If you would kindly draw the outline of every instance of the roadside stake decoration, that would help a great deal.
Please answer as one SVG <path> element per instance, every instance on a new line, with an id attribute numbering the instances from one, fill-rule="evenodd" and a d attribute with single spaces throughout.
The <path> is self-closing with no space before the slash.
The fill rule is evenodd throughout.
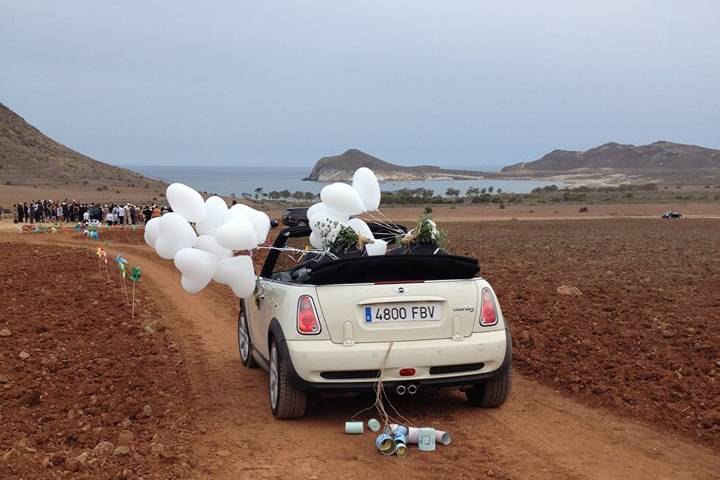
<path id="1" fill-rule="evenodd" d="M 127 290 L 125 284 L 125 280 L 127 272 L 126 269 L 126 265 L 128 262 L 125 258 L 118 254 L 114 260 L 118 267 L 120 273 L 121 279 L 121 289 L 123 293 L 124 298 L 126 305 L 128 302 L 128 297 Z"/>
<path id="2" fill-rule="evenodd" d="M 107 253 L 103 245 L 101 252 L 102 259 L 104 264 L 104 267 L 106 274 L 107 281 L 110 281 L 109 275 L 108 262 L 107 257 Z"/>
<path id="3" fill-rule="evenodd" d="M 102 247 L 97 247 L 96 251 L 95 253 L 98 258 L 98 265 L 99 275 L 102 276 L 101 257 L 101 253 Z"/>
<path id="4" fill-rule="evenodd" d="M 134 321 L 135 301 L 135 293 L 136 283 L 140 282 L 141 276 L 141 270 L 139 266 L 133 266 L 129 277 L 132 282 L 133 287 L 132 290 L 132 318 Z"/>

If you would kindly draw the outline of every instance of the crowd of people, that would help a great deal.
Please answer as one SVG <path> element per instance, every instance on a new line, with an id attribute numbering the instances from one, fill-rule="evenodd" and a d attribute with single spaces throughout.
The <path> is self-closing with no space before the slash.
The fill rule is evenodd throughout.
<path id="1" fill-rule="evenodd" d="M 109 226 L 116 225 L 141 225 L 147 223 L 151 218 L 160 216 L 168 211 L 167 207 L 155 205 L 138 206 L 129 203 L 123 204 L 110 204 L 82 203 L 70 200 L 59 201 L 47 200 L 32 201 L 14 204 L 12 210 L 15 223 L 82 223 L 87 224 L 93 221 L 104 223 Z"/>

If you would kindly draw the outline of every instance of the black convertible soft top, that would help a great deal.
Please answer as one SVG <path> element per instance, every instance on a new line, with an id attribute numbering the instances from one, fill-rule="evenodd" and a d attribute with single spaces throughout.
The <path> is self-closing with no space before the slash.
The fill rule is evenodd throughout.
<path id="1" fill-rule="evenodd" d="M 317 285 L 353 283 L 392 282 L 473 278 L 480 270 L 477 259 L 467 257 L 443 254 L 429 255 L 420 254 L 402 255 L 369 256 L 348 258 L 342 258 L 335 261 L 319 264 L 311 268 L 306 283 Z"/>
<path id="2" fill-rule="evenodd" d="M 285 246 L 289 238 L 307 237 L 311 232 L 308 227 L 293 227 L 284 230 L 279 234 L 273 245 L 276 249 L 270 251 L 263 267 L 261 276 L 289 282 L 319 285 L 357 283 L 392 282 L 461 279 L 472 278 L 478 274 L 480 268 L 476 259 L 469 257 L 453 255 L 429 245 L 419 245 L 412 248 L 404 247 L 392 249 L 384 256 L 362 256 L 361 252 L 354 252 L 333 261 L 329 257 L 319 258 L 311 258 L 291 270 L 278 272 L 273 271 L 281 249 Z M 385 238 L 390 245 L 396 238 L 384 231 L 382 227 L 375 224 L 369 224 L 376 238 Z M 405 227 L 397 226 L 405 231 Z"/>

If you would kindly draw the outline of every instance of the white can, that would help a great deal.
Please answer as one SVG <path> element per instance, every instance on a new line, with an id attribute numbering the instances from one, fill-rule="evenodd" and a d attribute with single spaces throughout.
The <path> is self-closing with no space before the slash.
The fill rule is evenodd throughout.
<path id="1" fill-rule="evenodd" d="M 434 451 L 436 446 L 435 437 L 435 428 L 419 428 L 418 445 L 419 450 L 424 451 Z"/>

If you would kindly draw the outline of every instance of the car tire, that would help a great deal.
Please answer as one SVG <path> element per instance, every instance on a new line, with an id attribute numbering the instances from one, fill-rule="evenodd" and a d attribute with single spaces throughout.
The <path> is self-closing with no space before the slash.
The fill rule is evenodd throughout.
<path id="1" fill-rule="evenodd" d="M 295 388 L 289 383 L 289 360 L 285 354 L 279 349 L 276 340 L 272 339 L 270 347 L 269 376 L 269 397 L 271 409 L 274 417 L 281 420 L 286 420 L 302 418 L 305 415 L 307 403 L 307 394 Z"/>
<path id="2" fill-rule="evenodd" d="M 468 400 L 471 405 L 484 408 L 496 408 L 501 406 L 506 400 L 510 393 L 512 381 L 512 368 L 509 364 L 508 367 L 502 375 L 491 381 L 476 385 L 471 389 L 465 392 Z"/>
<path id="3" fill-rule="evenodd" d="M 247 321 L 245 302 L 242 302 L 238 318 L 237 330 L 238 338 L 238 345 L 241 362 L 246 367 L 251 369 L 259 367 L 253 356 L 252 351 L 253 350 L 249 327 Z"/>

